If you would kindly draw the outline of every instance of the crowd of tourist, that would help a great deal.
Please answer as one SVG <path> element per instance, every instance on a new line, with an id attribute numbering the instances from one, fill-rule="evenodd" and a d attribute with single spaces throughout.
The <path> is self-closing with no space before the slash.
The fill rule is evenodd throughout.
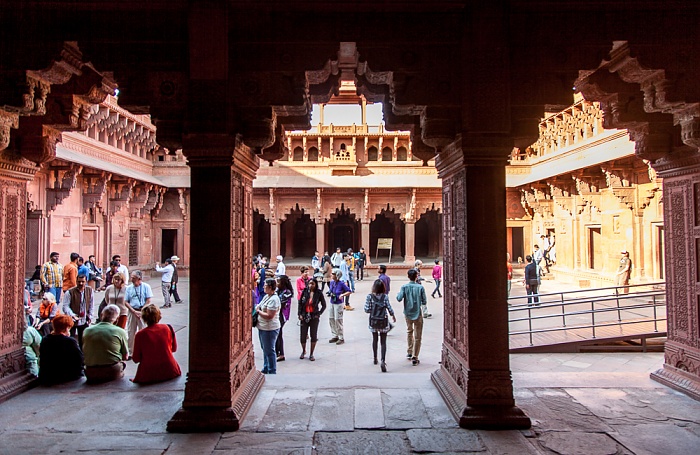
<path id="1" fill-rule="evenodd" d="M 172 379 L 182 374 L 173 354 L 177 349 L 175 330 L 168 324 L 160 324 L 161 310 L 151 302 L 153 295 L 150 285 L 144 282 L 141 270 L 129 271 L 118 255 L 113 256 L 106 273 L 96 265 L 94 256 L 90 255 L 86 263 L 78 253 L 71 253 L 69 262 L 62 266 L 59 253 L 52 252 L 47 263 L 37 267 L 24 292 L 25 326 L 23 340 L 27 370 L 46 385 L 59 384 L 86 376 L 86 383 L 101 383 L 123 378 L 127 360 L 133 360 L 138 366 L 135 377 L 130 380 L 136 383 L 151 383 Z M 162 273 L 162 287 L 165 304 L 160 308 L 171 308 L 170 295 L 178 303 L 183 303 L 177 292 L 177 255 L 167 259 L 164 267 L 156 266 L 156 270 Z M 35 313 L 31 294 L 39 296 L 41 300 Z M 98 292 L 105 292 L 101 302 L 96 308 L 95 297 Z"/>
<path id="2" fill-rule="evenodd" d="M 300 328 L 301 359 L 307 358 L 307 341 L 310 337 L 308 359 L 314 362 L 321 316 L 328 310 L 328 320 L 332 336 L 328 341 L 337 345 L 345 344 L 343 318 L 344 312 L 355 310 L 350 304 L 350 298 L 355 292 L 355 276 L 359 282 L 364 280 L 367 257 L 363 247 L 355 254 L 351 248 L 344 252 L 339 247 L 332 256 L 326 252 L 321 256 L 317 250 L 311 260 L 311 266 L 300 266 L 300 275 L 296 280 L 297 316 Z M 287 269 L 282 256 L 277 256 L 277 265 L 274 273 L 267 258 L 259 254 L 253 258 L 252 276 L 255 284 L 253 291 L 253 326 L 257 328 L 264 361 L 262 372 L 266 374 L 277 374 L 277 362 L 286 361 L 284 349 L 282 329 L 290 317 L 293 292 L 290 278 L 285 274 Z M 386 265 L 379 265 L 377 269 L 378 276 L 365 300 L 364 311 L 369 314 L 369 329 L 372 334 L 372 348 L 374 365 L 380 364 L 381 371 L 386 372 L 386 346 L 387 334 L 393 329 L 397 319 L 390 302 L 391 279 L 386 273 Z M 403 303 L 407 330 L 407 358 L 414 366 L 419 364 L 423 323 L 423 319 L 433 316 L 428 312 L 426 293 L 420 275 L 421 261 L 416 261 L 415 266 L 408 271 L 409 282 L 402 286 L 395 300 Z M 442 267 L 436 259 L 432 274 L 436 286 L 430 296 L 441 296 Z M 378 358 L 378 349 L 381 344 L 381 350 Z"/>

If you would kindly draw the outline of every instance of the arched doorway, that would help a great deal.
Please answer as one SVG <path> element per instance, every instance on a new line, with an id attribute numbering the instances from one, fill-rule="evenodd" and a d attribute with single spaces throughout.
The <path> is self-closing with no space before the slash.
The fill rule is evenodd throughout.
<path id="1" fill-rule="evenodd" d="M 420 215 L 420 217 L 415 225 L 415 253 L 416 257 L 427 258 L 436 258 L 442 255 L 442 215 L 438 210 L 433 208 Z"/>
<path id="2" fill-rule="evenodd" d="M 395 209 L 390 209 L 387 203 L 387 208 L 382 210 L 370 223 L 369 229 L 370 231 L 370 249 L 368 253 L 375 258 L 378 239 L 383 238 L 389 238 L 393 239 L 392 263 L 399 257 L 402 257 L 404 253 L 405 235 L 405 225 L 401 219 L 399 214 L 395 213 Z M 388 256 L 389 251 L 380 251 L 379 257 Z"/>
<path id="3" fill-rule="evenodd" d="M 327 236 L 328 240 L 326 248 L 330 251 L 335 251 L 339 246 L 343 252 L 350 248 L 357 250 L 360 240 L 360 222 L 353 213 L 342 204 L 341 206 L 335 213 L 331 215 L 329 223 L 327 225 Z"/>
<path id="4" fill-rule="evenodd" d="M 290 212 L 280 226 L 280 250 L 285 258 L 311 258 L 315 250 L 316 242 L 316 227 L 314 222 L 309 215 L 302 209 L 297 204 L 296 208 Z"/>
<path id="5" fill-rule="evenodd" d="M 257 209 L 253 213 L 253 250 L 254 254 L 260 253 L 269 258 L 271 253 L 270 248 L 270 244 L 271 226 L 269 221 Z"/>

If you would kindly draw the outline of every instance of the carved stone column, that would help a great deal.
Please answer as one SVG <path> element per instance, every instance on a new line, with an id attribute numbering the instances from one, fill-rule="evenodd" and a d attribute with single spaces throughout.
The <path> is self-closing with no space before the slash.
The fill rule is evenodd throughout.
<path id="1" fill-rule="evenodd" d="M 406 220 L 405 225 L 405 246 L 404 244 L 405 258 L 404 263 L 413 266 L 416 260 L 415 253 L 415 221 L 411 220 L 412 221 Z"/>
<path id="2" fill-rule="evenodd" d="M 685 393 L 700 401 L 700 308 L 698 304 L 700 300 L 700 269 L 697 261 L 700 253 L 700 158 L 695 151 L 695 156 L 680 157 L 677 162 L 658 162 L 654 165 L 659 177 L 663 178 L 664 224 L 666 232 L 666 283 L 668 330 L 668 337 L 666 342 L 663 368 L 651 374 L 652 378 L 668 386 Z"/>
<path id="3" fill-rule="evenodd" d="M 252 183 L 258 164 L 252 152 L 238 140 L 226 135 L 199 135 L 185 138 L 183 149 L 191 168 L 190 339 L 189 369 L 182 408 L 168 421 L 167 430 L 174 432 L 219 432 L 236 431 L 264 380 L 263 375 L 255 369 L 250 312 L 252 307 L 251 297 L 252 279 L 249 272 L 252 253 Z M 211 280 L 230 285 L 210 287 Z"/>
<path id="4" fill-rule="evenodd" d="M 25 368 L 25 350 L 22 345 L 24 312 L 23 307 L 23 273 L 26 249 L 27 181 L 31 180 L 38 169 L 35 164 L 6 151 L 0 153 L 0 211 L 3 215 L 0 219 L 0 319 L 2 323 L 0 327 L 0 403 L 19 393 L 23 392 L 33 384 L 35 378 Z"/>
<path id="5" fill-rule="evenodd" d="M 370 257 L 371 259 L 370 244 L 370 222 L 361 221 L 361 244 L 360 246 L 365 248 L 365 252 L 367 255 L 367 260 L 365 266 L 366 267 L 371 265 Z"/>
<path id="6" fill-rule="evenodd" d="M 443 183 L 444 281 L 445 286 L 444 303 L 444 336 L 441 368 L 432 374 L 433 381 L 463 428 L 491 429 L 530 428 L 530 420 L 514 403 L 511 373 L 509 366 L 508 325 L 505 278 L 502 260 L 506 255 L 505 161 L 466 157 L 457 141 L 441 152 L 437 159 L 437 168 Z M 505 150 L 500 156 L 506 157 L 509 151 Z"/>
<path id="7" fill-rule="evenodd" d="M 316 221 L 316 250 L 322 255 L 326 249 L 325 230 L 325 219 L 320 220 Z"/>
<path id="8" fill-rule="evenodd" d="M 280 253 L 281 243 L 280 225 L 279 221 L 275 216 L 275 219 L 270 221 L 270 259 L 269 257 L 271 263 Z"/>

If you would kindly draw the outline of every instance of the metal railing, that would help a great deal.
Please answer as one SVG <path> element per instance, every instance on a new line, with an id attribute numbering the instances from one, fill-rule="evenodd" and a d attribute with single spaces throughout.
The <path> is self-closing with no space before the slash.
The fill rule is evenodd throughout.
<path id="1" fill-rule="evenodd" d="M 533 334 L 581 329 L 590 329 L 592 338 L 596 339 L 596 328 L 618 326 L 653 322 L 654 332 L 659 332 L 659 323 L 666 321 L 665 313 L 666 297 L 664 281 L 637 285 L 632 285 L 539 294 L 512 297 L 508 299 L 509 322 L 511 326 L 523 322 L 527 322 L 527 330 L 510 330 L 509 335 L 529 335 L 530 346 L 533 346 Z M 533 323 L 546 326 L 533 328 Z M 604 317 L 612 313 L 614 318 Z M 526 312 L 526 316 L 519 315 Z M 616 321 L 614 313 L 617 313 Z M 535 302 L 536 297 L 539 301 Z"/>

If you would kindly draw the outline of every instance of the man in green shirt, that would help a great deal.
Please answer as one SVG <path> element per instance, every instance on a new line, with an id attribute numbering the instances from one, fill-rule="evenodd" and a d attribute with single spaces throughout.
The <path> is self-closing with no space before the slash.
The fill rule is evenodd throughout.
<path id="1" fill-rule="evenodd" d="M 397 296 L 397 301 L 404 301 L 404 313 L 407 325 L 407 358 L 412 361 L 413 366 L 417 366 L 420 362 L 418 358 L 420 352 L 423 326 L 423 319 L 421 311 L 421 305 L 427 305 L 427 299 L 424 287 L 415 281 L 419 275 L 417 269 L 410 269 L 407 273 L 410 282 L 402 286 Z"/>
<path id="2" fill-rule="evenodd" d="M 88 383 L 100 383 L 122 378 L 126 365 L 124 361 L 128 359 L 127 335 L 125 330 L 114 324 L 120 313 L 119 307 L 112 304 L 105 307 L 102 313 L 100 322 L 86 329 L 83 335 L 83 347 L 86 379 Z"/>

